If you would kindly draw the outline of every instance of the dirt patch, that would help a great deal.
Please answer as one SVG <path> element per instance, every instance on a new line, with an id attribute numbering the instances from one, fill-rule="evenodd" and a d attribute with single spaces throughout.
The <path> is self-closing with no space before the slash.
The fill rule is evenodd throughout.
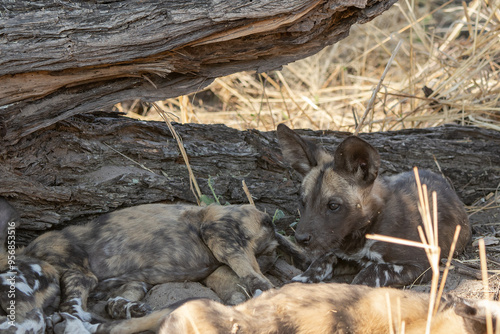
<path id="1" fill-rule="evenodd" d="M 212 290 L 198 282 L 187 282 L 181 283 L 176 282 L 172 283 L 168 283 L 157 285 L 150 290 L 143 300 L 143 302 L 147 303 L 153 310 L 157 310 L 169 305 L 191 298 L 205 298 L 221 302 L 221 299 Z"/>

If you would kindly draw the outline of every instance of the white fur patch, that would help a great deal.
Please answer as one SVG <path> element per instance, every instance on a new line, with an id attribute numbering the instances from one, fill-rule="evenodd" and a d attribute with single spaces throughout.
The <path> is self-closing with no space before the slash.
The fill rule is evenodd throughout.
<path id="1" fill-rule="evenodd" d="M 16 281 L 15 283 L 16 291 L 23 293 L 23 294 L 28 296 L 32 296 L 35 291 L 27 282 L 26 278 L 22 274 L 18 273 L 16 276 Z M 9 275 L 7 272 L 7 275 L 2 274 L 2 280 L 4 280 L 4 276 L 5 276 L 5 280 L 9 279 L 13 275 Z M 38 285 L 35 282 L 35 287 L 39 287 L 39 282 Z M 3 285 L 9 285 L 10 283 L 7 284 L 3 283 Z"/>
<path id="2" fill-rule="evenodd" d="M 388 272 L 389 271 L 384 271 L 385 281 L 388 282 L 390 278 L 390 276 Z"/>
<path id="3" fill-rule="evenodd" d="M 401 274 L 402 270 L 403 272 L 404 266 L 398 265 L 393 265 L 393 269 L 395 273 L 400 274 Z"/>
<path id="4" fill-rule="evenodd" d="M 320 282 L 325 280 L 331 278 L 334 268 L 333 262 L 337 263 L 336 262 L 336 254 L 330 252 L 323 255 L 311 263 L 308 269 L 303 273 L 292 278 L 292 281 L 307 283 Z"/>
<path id="5" fill-rule="evenodd" d="M 38 291 L 40 286 L 40 284 L 39 280 L 35 280 L 34 285 L 32 289 L 34 292 Z"/>
<path id="6" fill-rule="evenodd" d="M 16 282 L 15 285 L 17 291 L 21 292 L 26 295 L 29 296 L 33 295 L 34 291 L 32 287 L 31 287 L 25 282 Z"/>
<path id="7" fill-rule="evenodd" d="M 118 296 L 116 297 L 111 298 L 107 301 L 110 302 L 112 302 L 122 300 L 126 300 L 126 299 L 120 296 Z"/>
<path id="8" fill-rule="evenodd" d="M 321 275 L 316 276 L 318 277 L 320 281 L 322 281 L 327 278 L 330 277 L 333 271 L 333 264 L 329 263 L 331 264 L 326 265 L 324 269 L 321 274 Z"/>
<path id="9" fill-rule="evenodd" d="M 329 265 L 324 266 L 324 268 L 315 268 L 314 273 L 314 279 L 317 281 L 322 281 L 330 277 L 333 271 L 333 265 Z M 311 283 L 313 282 L 307 274 L 306 274 L 309 270 L 305 272 L 306 273 L 300 274 L 292 278 L 292 281 L 297 282 L 307 283 Z"/>
<path id="10" fill-rule="evenodd" d="M 122 300 L 125 301 L 124 307 L 125 309 L 126 314 L 125 315 L 127 319 L 133 318 L 132 317 L 130 309 L 133 307 L 137 306 L 141 306 L 141 303 L 137 301 L 131 301 L 123 297 L 119 296 L 116 297 L 108 299 L 108 303 L 112 302 L 111 303 Z"/>
<path id="11" fill-rule="evenodd" d="M 40 265 L 36 264 L 31 264 L 30 266 L 33 271 L 40 275 L 42 275 L 42 269 Z"/>
<path id="12" fill-rule="evenodd" d="M 377 263 L 385 263 L 383 260 L 382 256 L 380 253 L 372 251 L 371 248 L 376 241 L 374 240 L 367 240 L 364 246 L 361 250 L 354 254 L 350 255 L 341 254 L 343 258 L 350 260 L 354 260 L 359 262 L 361 263 L 366 262 L 368 259 Z"/>
<path id="13" fill-rule="evenodd" d="M 135 303 L 132 302 L 125 298 L 118 296 L 117 297 L 111 298 L 108 300 L 108 304 L 110 302 L 120 301 L 118 300 L 123 300 L 126 302 L 125 307 L 126 315 L 126 319 L 130 319 L 131 318 L 130 307 L 134 305 Z"/>
<path id="14" fill-rule="evenodd" d="M 308 281 L 308 277 L 304 276 L 301 274 L 299 275 L 298 275 L 292 278 L 292 281 L 297 282 L 307 283 Z"/>
<path id="15" fill-rule="evenodd" d="M 101 280 L 101 284 L 111 282 L 117 281 L 119 279 L 115 278 L 109 278 L 107 279 L 106 279 L 102 281 Z"/>

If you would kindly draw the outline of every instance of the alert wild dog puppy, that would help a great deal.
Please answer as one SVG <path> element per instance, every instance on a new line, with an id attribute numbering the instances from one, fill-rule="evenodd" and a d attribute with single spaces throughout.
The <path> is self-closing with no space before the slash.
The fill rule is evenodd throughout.
<path id="1" fill-rule="evenodd" d="M 261 272 L 256 256 L 272 258 L 278 243 L 287 240 L 276 236 L 270 217 L 251 205 L 212 206 L 202 207 L 186 205 L 146 204 L 109 213 L 86 225 L 67 227 L 59 231 L 53 231 L 43 234 L 17 253 L 16 287 L 17 291 L 16 310 L 19 321 L 32 310 L 39 310 L 56 305 L 60 290 L 60 312 L 74 315 L 85 322 L 91 321 L 91 316 L 86 310 L 87 297 L 92 290 L 107 291 L 119 287 L 107 302 L 108 313 L 115 318 L 142 316 L 150 312 L 149 308 L 140 302 L 150 285 L 183 280 L 198 281 L 206 278 L 222 265 L 227 265 L 233 270 L 250 293 L 256 293 L 271 288 L 272 284 Z M 0 293 L 3 298 L 9 285 L 6 270 L 2 275 Z M 0 299 L 2 309 L 7 310 L 7 300 Z"/>
<path id="2" fill-rule="evenodd" d="M 277 127 L 277 134 L 284 158 L 298 172 L 303 176 L 300 201 L 300 220 L 295 231 L 295 239 L 317 259 L 304 274 L 294 277 L 295 281 L 314 282 L 330 279 L 336 268 L 340 269 L 346 262 L 354 264 L 360 269 L 352 283 L 373 286 L 405 286 L 418 280 L 429 281 L 431 274 L 424 249 L 365 239 L 365 234 L 378 234 L 416 241 L 421 241 L 416 227 L 423 223 L 417 207 L 418 195 L 414 173 L 408 172 L 386 177 L 379 176 L 380 157 L 378 151 L 364 140 L 354 136 L 347 137 L 337 148 L 333 155 L 314 143 L 303 138 L 283 124 Z M 429 171 L 419 171 L 420 182 L 427 185 L 430 195 L 434 190 L 437 194 L 438 220 L 438 240 L 442 256 L 448 256 L 456 226 L 462 227 L 454 253 L 461 253 L 469 242 L 471 234 L 468 218 L 462 203 L 448 182 L 441 176 Z"/>
<path id="3" fill-rule="evenodd" d="M 279 289 L 271 289 L 257 297 L 235 306 L 225 306 L 217 302 L 205 299 L 193 300 L 152 313 L 145 317 L 100 324 L 95 333 L 128 334 L 151 330 L 163 334 L 177 333 L 190 334 L 202 333 L 207 334 L 246 333 L 289 333 L 300 334 L 321 333 L 385 334 L 391 332 L 413 334 L 425 333 L 429 303 L 429 294 L 391 288 L 374 288 L 365 286 L 334 283 L 316 284 L 290 283 Z M 486 307 L 490 309 L 494 325 L 500 316 L 500 303 L 481 300 L 470 301 L 448 295 L 441 299 L 438 310 L 432 318 L 431 334 L 479 334 L 486 333 Z"/>

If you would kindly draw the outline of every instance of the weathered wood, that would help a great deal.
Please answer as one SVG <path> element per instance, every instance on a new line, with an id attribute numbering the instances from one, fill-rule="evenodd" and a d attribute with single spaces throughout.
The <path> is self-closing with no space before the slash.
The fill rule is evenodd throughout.
<path id="1" fill-rule="evenodd" d="M 8 198 L 21 213 L 18 242 L 24 242 L 43 230 L 85 221 L 94 216 L 117 208 L 151 202 L 170 201 L 196 202 L 189 186 L 188 172 L 175 141 L 164 123 L 139 121 L 110 114 L 93 115 L 89 114 L 71 118 L 21 138 L 17 143 L 0 147 L 0 195 Z M 193 170 L 204 195 L 212 195 L 207 180 L 212 179 L 214 191 L 220 197 L 222 203 L 248 203 L 240 182 L 245 181 L 258 207 L 272 214 L 279 208 L 287 216 L 278 225 L 285 230 L 296 218 L 300 177 L 284 164 L 274 132 L 240 131 L 220 125 L 175 124 L 175 129 L 182 138 Z M 380 151 L 384 173 L 394 173 L 409 170 L 414 166 L 438 171 L 438 165 L 455 186 L 460 197 L 468 204 L 495 190 L 500 182 L 500 132 L 489 130 L 455 125 L 436 128 L 365 134 L 360 134 Z M 340 132 L 301 130 L 300 134 L 324 144 L 327 149 L 333 150 L 348 134 Z"/>
<path id="2" fill-rule="evenodd" d="M 267 71 L 315 53 L 347 36 L 351 25 L 369 21 L 390 7 L 397 0 L 344 0 L 338 1 L 316 0 L 289 0 L 285 1 L 253 0 L 222 1 L 208 0 L 158 1 L 68 1 L 45 0 L 36 2 L 25 0 L 14 1 L 0 0 L 0 136 L 5 141 L 15 142 L 24 136 L 71 116 L 105 108 L 123 100 L 141 98 L 147 101 L 163 99 L 189 93 L 205 87 L 217 77 L 245 70 Z"/>
<path id="3" fill-rule="evenodd" d="M 287 283 L 291 281 L 293 277 L 297 276 L 303 273 L 302 271 L 291 265 L 287 262 L 284 260 L 280 258 L 275 263 L 271 269 L 269 270 L 269 274 L 276 278 L 282 282 Z"/>

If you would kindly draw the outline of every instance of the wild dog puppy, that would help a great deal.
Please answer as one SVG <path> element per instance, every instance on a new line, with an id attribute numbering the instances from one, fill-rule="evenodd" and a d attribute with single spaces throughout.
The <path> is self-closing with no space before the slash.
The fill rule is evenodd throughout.
<path id="1" fill-rule="evenodd" d="M 7 334 L 16 333 L 45 333 L 46 327 L 45 318 L 45 314 L 50 314 L 56 310 L 59 304 L 60 291 L 58 274 L 54 267 L 44 261 L 27 257 L 21 255 L 15 257 L 15 269 L 8 262 L 7 257 L 0 256 L 0 332 Z"/>
<path id="2" fill-rule="evenodd" d="M 2 244 L 0 248 L 0 333 L 45 333 L 45 322 L 43 309 L 52 309 L 60 302 L 57 298 L 59 289 L 58 282 L 55 271 L 43 261 L 27 258 L 17 254 L 15 247 L 15 220 L 19 215 L 5 199 L 0 197 L 0 240 Z M 14 324 L 23 323 L 22 329 Z M 27 272 L 26 276 L 18 273 L 19 271 Z M 33 295 L 37 292 L 37 298 Z M 36 287 L 36 291 L 31 287 Z"/>
<path id="3" fill-rule="evenodd" d="M 281 123 L 276 130 L 284 157 L 303 177 L 300 202 L 300 220 L 295 232 L 295 239 L 317 259 L 303 275 L 297 276 L 295 280 L 305 282 L 317 282 L 331 278 L 338 262 L 350 262 L 361 268 L 352 283 L 373 286 L 403 286 L 422 278 L 423 282 L 431 278 L 431 272 L 427 270 L 429 266 L 424 250 L 411 247 L 365 239 L 366 234 L 378 234 L 416 241 L 421 241 L 416 227 L 423 223 L 417 207 L 418 196 L 414 174 L 409 172 L 387 177 L 379 176 L 380 157 L 376 149 L 360 138 L 353 136 L 346 138 L 337 148 L 333 155 L 314 143 L 303 138 Z M 443 257 L 448 255 L 456 226 L 462 226 L 455 252 L 461 253 L 469 241 L 471 233 L 467 215 L 461 202 L 446 180 L 432 171 L 419 171 L 420 182 L 427 185 L 429 192 L 437 191 L 439 243 Z"/>
<path id="4" fill-rule="evenodd" d="M 92 318 L 86 311 L 87 298 L 91 290 L 108 291 L 117 289 L 117 293 L 110 298 L 107 305 L 108 311 L 112 317 L 119 318 L 142 316 L 150 311 L 145 305 L 137 301 L 142 299 L 148 286 L 168 282 L 189 280 L 198 281 L 206 278 L 220 266 L 228 265 L 250 292 L 255 293 L 271 288 L 272 284 L 261 272 L 255 255 L 273 255 L 278 244 L 270 217 L 252 205 L 212 206 L 204 207 L 182 205 L 148 204 L 124 209 L 104 215 L 93 222 L 80 226 L 71 226 L 59 231 L 53 231 L 43 234 L 17 253 L 18 265 L 16 277 L 16 288 L 26 292 L 27 300 L 16 301 L 17 310 L 20 317 L 34 309 L 42 309 L 56 299 L 61 290 L 60 312 L 71 314 L 88 323 Z M 5 295 L 8 283 L 2 273 L 1 297 Z M 5 310 L 4 300 L 1 307 Z"/>
<path id="5" fill-rule="evenodd" d="M 325 333 L 384 334 L 391 332 L 390 325 L 396 333 L 420 334 L 425 332 L 429 302 L 429 294 L 390 288 L 373 288 L 365 286 L 333 283 L 316 284 L 291 283 L 279 289 L 268 290 L 261 295 L 237 306 L 225 306 L 212 300 L 202 299 L 188 301 L 180 306 L 176 305 L 153 313 L 145 317 L 99 325 L 96 333 L 126 334 L 152 330 L 162 334 L 178 333 L 187 334 L 203 333 L 208 334 L 243 333 L 292 333 L 296 334 Z M 431 322 L 431 334 L 479 334 L 486 333 L 485 314 L 487 306 L 493 315 L 493 324 L 500 315 L 500 306 L 498 302 L 478 301 L 468 301 L 448 295 L 441 300 L 439 307 Z"/>

